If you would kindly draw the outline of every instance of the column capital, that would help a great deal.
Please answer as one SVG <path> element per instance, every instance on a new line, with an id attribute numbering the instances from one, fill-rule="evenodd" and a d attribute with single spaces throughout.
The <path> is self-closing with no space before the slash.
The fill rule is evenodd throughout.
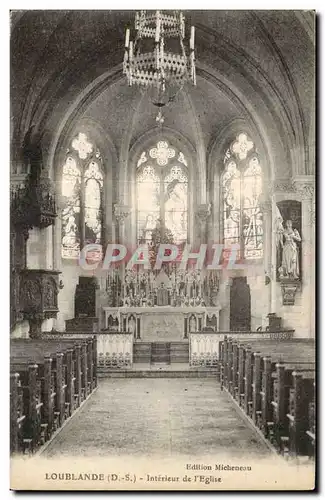
<path id="1" fill-rule="evenodd" d="M 277 192 L 284 193 L 291 193 L 295 192 L 295 189 L 291 179 L 275 179 L 272 184 L 272 193 L 279 193 Z"/>
<path id="2" fill-rule="evenodd" d="M 314 183 L 315 181 L 313 177 L 311 176 L 297 176 L 293 181 L 293 185 L 296 192 L 301 196 L 302 200 L 310 200 L 314 197 L 315 187 Z"/>
<path id="3" fill-rule="evenodd" d="M 315 181 L 314 176 L 297 176 L 292 179 L 277 179 L 273 181 L 272 189 L 273 193 L 288 193 L 297 195 L 303 200 L 312 199 L 314 195 L 315 189 Z"/>

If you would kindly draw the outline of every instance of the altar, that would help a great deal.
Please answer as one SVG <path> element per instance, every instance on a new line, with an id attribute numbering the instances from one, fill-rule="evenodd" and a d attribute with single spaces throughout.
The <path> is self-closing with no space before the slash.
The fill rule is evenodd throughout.
<path id="1" fill-rule="evenodd" d="M 112 332 L 125 332 L 132 333 L 135 341 L 142 341 L 151 342 L 164 341 L 169 342 L 187 340 L 190 333 L 200 331 L 206 326 L 217 332 L 219 325 L 219 315 L 220 307 L 218 299 L 219 278 L 215 271 L 210 272 L 193 269 L 182 270 L 172 266 L 167 266 L 160 271 L 146 270 L 124 270 L 123 276 L 119 274 L 118 270 L 111 271 L 108 275 L 105 289 L 101 290 L 102 296 L 101 302 L 103 314 L 100 322 L 104 321 L 104 330 Z"/>
<path id="2" fill-rule="evenodd" d="M 135 340 L 151 342 L 160 341 L 179 341 L 188 339 L 191 332 L 201 331 L 205 327 L 211 327 L 217 332 L 219 324 L 219 307 L 206 307 L 202 306 L 184 307 L 159 306 L 149 307 L 131 307 L 123 306 L 121 307 L 103 307 L 105 315 L 105 329 L 112 331 L 122 331 L 132 333 Z"/>

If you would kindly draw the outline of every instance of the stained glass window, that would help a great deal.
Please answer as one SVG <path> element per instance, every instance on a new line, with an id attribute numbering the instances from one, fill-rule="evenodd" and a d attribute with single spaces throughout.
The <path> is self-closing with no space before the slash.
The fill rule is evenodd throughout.
<path id="1" fill-rule="evenodd" d="M 68 150 L 62 173 L 62 197 L 63 201 L 62 218 L 62 228 L 61 251 L 62 258 L 75 259 L 79 257 L 81 248 L 85 245 L 91 243 L 96 243 L 101 244 L 102 240 L 102 220 L 103 174 L 100 153 L 88 139 L 85 134 L 79 133 L 71 142 L 71 149 Z"/>
<path id="2" fill-rule="evenodd" d="M 143 152 L 138 160 L 137 179 L 137 228 L 138 242 L 151 244 L 154 236 L 158 234 L 161 242 L 172 243 L 179 245 L 187 241 L 188 225 L 188 177 L 185 158 L 182 152 L 176 153 L 175 149 L 169 146 L 166 141 L 159 141 L 157 146 L 150 149 L 148 153 Z"/>
<path id="3" fill-rule="evenodd" d="M 232 244 L 238 244 L 240 248 L 238 257 L 242 257 L 246 259 L 261 258 L 263 255 L 263 220 L 260 205 L 260 201 L 262 193 L 262 171 L 256 149 L 253 142 L 245 133 L 241 133 L 226 151 L 224 158 L 224 168 L 221 179 L 221 183 L 223 204 L 223 227 L 224 243 L 227 248 Z"/>
<path id="4" fill-rule="evenodd" d="M 143 242 L 150 243 L 152 239 L 152 234 L 157 225 L 158 220 L 160 217 L 160 208 L 161 188 L 160 179 L 152 166 L 148 165 L 138 171 L 137 184 L 137 197 L 138 231 L 138 239 Z"/>
<path id="5" fill-rule="evenodd" d="M 103 175 L 97 162 L 91 161 L 84 175 L 85 181 L 85 210 L 84 214 L 85 226 L 85 244 L 94 243 L 101 244 L 102 222 L 102 203 L 101 196 L 103 185 Z"/>
<path id="6" fill-rule="evenodd" d="M 175 244 L 180 244 L 187 240 L 187 211 L 188 189 L 187 175 L 185 173 L 182 167 L 178 166 L 172 166 L 164 179 L 164 220 L 166 228 L 173 234 Z"/>
<path id="7" fill-rule="evenodd" d="M 62 188 L 62 195 L 64 202 L 64 207 L 62 211 L 62 257 L 67 258 L 78 258 L 80 250 L 80 202 L 81 172 L 74 157 L 68 156 L 63 167 Z"/>

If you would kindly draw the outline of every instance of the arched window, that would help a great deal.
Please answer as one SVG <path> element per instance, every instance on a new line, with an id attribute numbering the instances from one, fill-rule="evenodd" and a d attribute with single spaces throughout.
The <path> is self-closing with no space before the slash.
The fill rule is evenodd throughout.
<path id="1" fill-rule="evenodd" d="M 80 132 L 71 142 L 71 145 L 67 152 L 62 174 L 62 228 L 61 251 L 62 258 L 68 258 L 73 259 L 79 257 L 80 249 L 85 245 L 91 243 L 102 243 L 103 190 L 103 172 L 101 156 L 95 145 L 90 142 L 85 134 Z"/>
<path id="2" fill-rule="evenodd" d="M 224 156 L 224 168 L 221 178 L 221 183 L 223 214 L 222 220 L 223 224 L 224 245 L 227 247 L 235 243 L 240 245 L 239 257 L 246 259 L 254 259 L 263 257 L 263 222 L 260 202 L 262 191 L 262 169 L 259 162 L 257 151 L 253 142 L 245 133 L 240 133 L 227 150 Z"/>
<path id="3" fill-rule="evenodd" d="M 166 141 L 159 141 L 156 146 L 141 153 L 137 165 L 136 185 L 137 219 L 137 235 L 138 243 L 150 243 L 155 239 L 159 242 L 181 245 L 187 241 L 188 227 L 188 181 L 187 162 L 183 153 L 169 146 Z"/>

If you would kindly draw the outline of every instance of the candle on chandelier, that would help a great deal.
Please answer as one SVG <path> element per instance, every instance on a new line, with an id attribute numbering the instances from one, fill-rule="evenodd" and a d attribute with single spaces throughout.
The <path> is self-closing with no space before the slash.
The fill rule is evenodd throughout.
<path id="1" fill-rule="evenodd" d="M 160 34 L 160 18 L 159 11 L 157 11 L 157 22 L 156 27 L 155 42 L 157 43 L 159 42 Z"/>
<path id="2" fill-rule="evenodd" d="M 129 44 L 129 60 L 132 61 L 133 55 L 133 44 L 132 40 Z"/>
<path id="3" fill-rule="evenodd" d="M 193 25 L 191 28 L 190 45 L 190 49 L 193 50 L 194 50 L 194 46 L 195 32 L 195 28 Z"/>
<path id="4" fill-rule="evenodd" d="M 126 50 L 129 46 L 130 31 L 128 28 L 126 31 L 125 44 L 125 45 Z"/>

